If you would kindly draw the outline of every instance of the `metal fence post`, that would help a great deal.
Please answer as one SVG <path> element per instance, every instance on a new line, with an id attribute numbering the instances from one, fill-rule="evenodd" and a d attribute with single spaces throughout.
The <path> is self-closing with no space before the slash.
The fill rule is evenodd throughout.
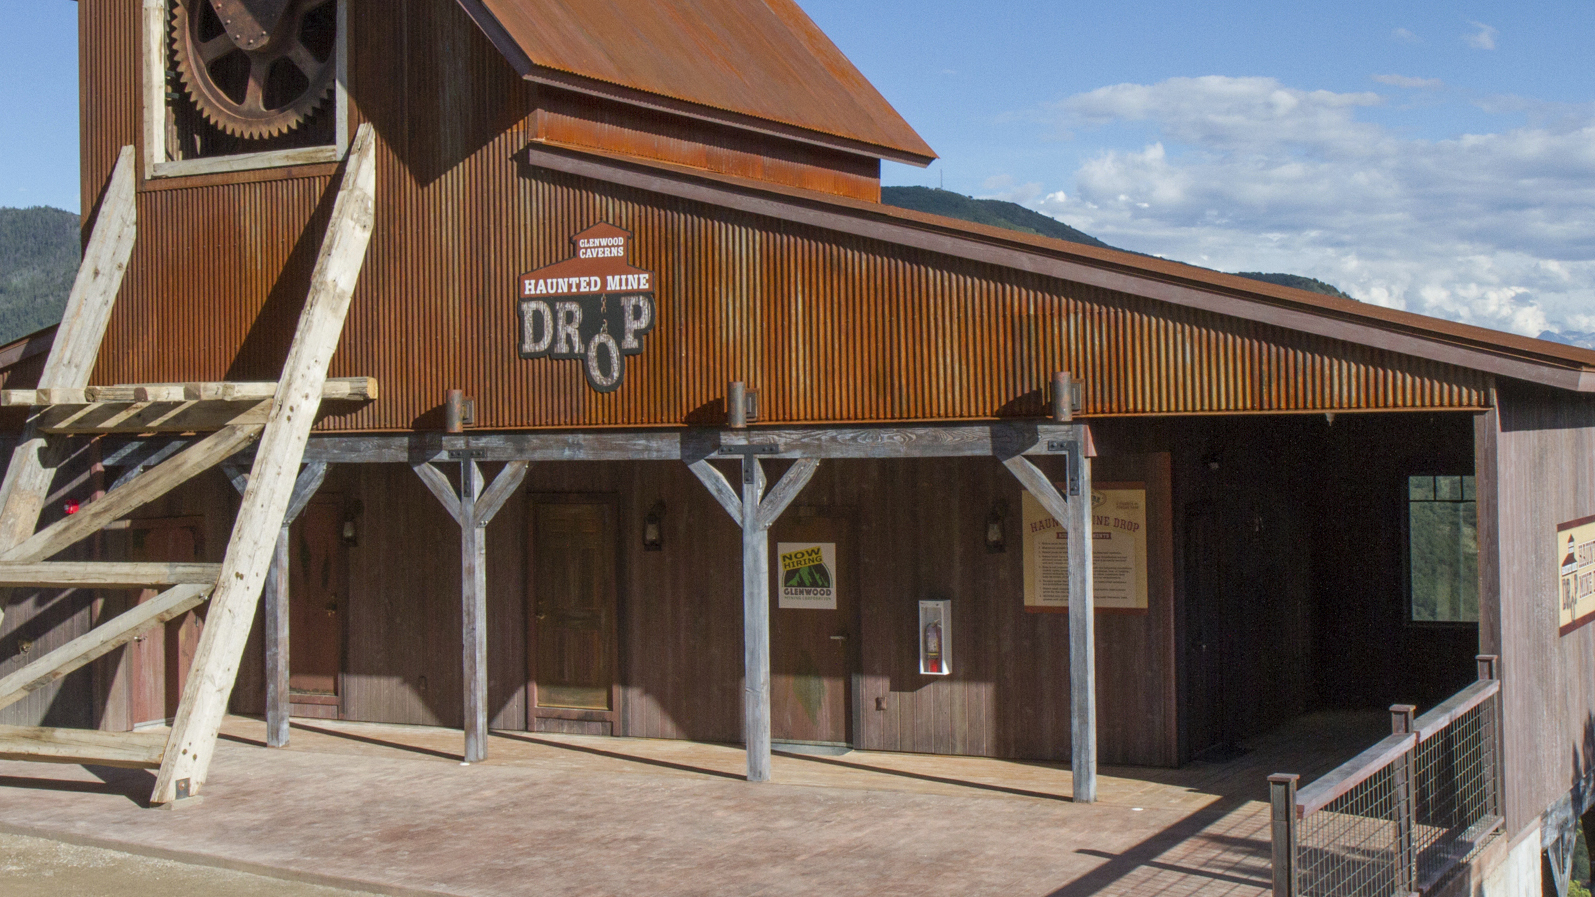
<path id="1" fill-rule="evenodd" d="M 1273 897 L 1297 897 L 1296 864 L 1296 794 L 1299 776 L 1286 774 L 1276 774 L 1269 777 L 1272 819 L 1271 823 L 1272 841 Z"/>
<path id="2" fill-rule="evenodd" d="M 1415 891 L 1417 880 L 1417 859 L 1414 847 L 1414 834 L 1416 827 L 1416 805 L 1414 792 L 1416 775 L 1415 764 L 1417 745 L 1414 740 L 1413 747 L 1391 765 L 1393 802 L 1392 813 L 1396 829 L 1396 848 L 1403 881 L 1407 892 Z M 1390 706 L 1392 734 L 1401 735 L 1413 733 L 1413 720 L 1416 709 L 1414 705 L 1398 705 Z"/>
<path id="3" fill-rule="evenodd" d="M 1502 731 L 1502 696 L 1498 691 L 1488 702 L 1488 717 L 1484 722 L 1483 730 L 1487 739 L 1485 750 L 1489 771 L 1486 783 L 1486 812 L 1491 816 L 1504 817 L 1504 808 L 1501 797 L 1504 791 L 1503 773 L 1504 765 L 1501 761 Z M 1480 681 L 1498 680 L 1500 673 L 1498 655 L 1476 655 L 1478 675 Z"/>

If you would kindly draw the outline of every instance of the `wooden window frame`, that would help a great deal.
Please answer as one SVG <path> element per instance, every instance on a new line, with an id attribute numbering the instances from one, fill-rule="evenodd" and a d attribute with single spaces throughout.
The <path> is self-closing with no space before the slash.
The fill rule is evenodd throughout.
<path id="1" fill-rule="evenodd" d="M 167 68 L 169 60 L 169 0 L 142 0 L 141 33 L 142 102 L 141 106 L 144 147 L 143 175 L 146 180 L 280 168 L 337 162 L 347 154 L 350 137 L 348 123 L 347 58 L 348 7 L 346 0 L 336 0 L 337 33 L 334 102 L 334 144 L 187 160 L 168 160 L 166 117 L 167 101 Z"/>

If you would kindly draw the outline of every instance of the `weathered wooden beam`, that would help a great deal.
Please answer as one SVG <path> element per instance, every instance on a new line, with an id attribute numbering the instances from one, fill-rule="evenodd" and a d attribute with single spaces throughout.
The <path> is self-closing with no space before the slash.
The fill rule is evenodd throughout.
<path id="1" fill-rule="evenodd" d="M 50 684 L 137 637 L 152 628 L 180 616 L 203 602 L 213 586 L 189 584 L 174 587 L 98 626 L 89 632 L 44 655 L 0 680 L 0 709 L 9 706 L 33 691 Z"/>
<path id="2" fill-rule="evenodd" d="M 484 527 L 490 523 L 524 480 L 530 465 L 528 461 L 513 461 L 508 463 L 482 495 L 475 513 L 478 525 Z"/>
<path id="3" fill-rule="evenodd" d="M 347 164 L 311 280 L 311 286 L 255 458 L 248 486 L 226 551 L 224 567 L 173 725 L 167 751 L 151 798 L 155 804 L 175 801 L 181 789 L 194 796 L 203 787 L 242 654 L 274 552 L 276 534 L 282 524 L 326 380 L 327 367 L 336 348 L 371 237 L 375 212 L 375 132 L 370 124 L 361 125 L 350 148 Z"/>
<path id="4" fill-rule="evenodd" d="M 273 398 L 276 382 L 238 382 L 224 381 L 150 384 L 124 384 L 67 389 L 24 389 L 0 390 L 0 407 L 31 407 L 67 404 L 216 401 L 229 402 L 262 402 Z M 361 401 L 376 399 L 379 394 L 377 380 L 367 377 L 329 378 L 324 386 L 322 401 Z"/>
<path id="5" fill-rule="evenodd" d="M 223 567 L 217 564 L 145 562 L 44 562 L 20 564 L 0 563 L 0 586 L 22 586 L 46 588 L 136 588 L 190 584 L 215 585 Z"/>
<path id="6" fill-rule="evenodd" d="M 716 500 L 740 526 L 743 519 L 743 507 L 742 500 L 723 474 L 705 459 L 691 462 L 689 469 L 703 484 Z"/>
<path id="7" fill-rule="evenodd" d="M 150 502 L 163 496 L 200 473 L 213 467 L 254 441 L 259 435 L 259 427 L 226 427 L 156 467 L 148 470 L 125 485 L 81 506 L 77 513 L 64 517 L 13 548 L 0 554 L 0 563 L 23 563 L 43 560 L 54 555 Z"/>
<path id="8" fill-rule="evenodd" d="M 422 482 L 444 507 L 457 524 L 463 525 L 464 521 L 462 516 L 460 499 L 446 475 L 429 463 L 422 463 L 412 466 L 415 472 Z"/>
<path id="9" fill-rule="evenodd" d="M 785 473 L 777 485 L 761 503 L 757 520 L 759 526 L 766 529 L 772 526 L 791 503 L 807 485 L 820 464 L 820 459 L 806 458 L 798 461 Z"/>
<path id="10" fill-rule="evenodd" d="M 277 535 L 272 561 L 263 588 L 264 619 L 263 638 L 266 699 L 267 746 L 274 748 L 288 747 L 291 735 L 290 547 L 291 525 L 300 515 L 324 480 L 327 470 L 326 463 L 313 462 L 305 465 L 298 474 L 283 524 Z M 236 490 L 241 493 L 247 490 L 249 476 L 240 469 L 229 469 L 228 474 Z"/>
<path id="11" fill-rule="evenodd" d="M 1073 425 L 1026 421 L 987 423 L 958 423 L 904 427 L 840 427 L 814 426 L 722 431 L 696 429 L 601 432 L 538 432 L 454 435 L 436 433 L 388 435 L 316 436 L 308 447 L 306 457 L 338 463 L 416 463 L 453 461 L 459 451 L 470 450 L 479 462 L 522 460 L 555 461 L 680 460 L 690 464 L 713 455 L 719 450 L 752 445 L 773 447 L 765 459 L 831 458 L 890 459 L 1058 454 L 1060 442 L 1073 438 Z"/>
<path id="12" fill-rule="evenodd" d="M 464 689 L 464 739 L 463 762 L 473 763 L 485 760 L 487 755 L 486 566 L 486 522 L 478 518 L 483 489 L 481 472 L 474 460 L 466 459 L 461 464 L 459 499 L 461 542 L 462 674 Z"/>
<path id="13" fill-rule="evenodd" d="M 462 676 L 464 685 L 464 763 L 474 763 L 486 759 L 488 735 L 486 633 L 487 617 L 486 552 L 486 528 L 524 480 L 529 465 L 526 461 L 509 462 L 485 490 L 480 469 L 474 458 L 461 459 L 460 481 L 457 492 L 444 474 L 430 464 L 416 465 L 416 472 L 459 525 L 461 533 Z"/>
<path id="14" fill-rule="evenodd" d="M 83 405 L 52 405 L 35 415 L 39 431 L 54 434 L 85 434 L 187 432 L 207 432 L 230 426 L 262 426 L 266 421 L 271 408 L 271 401 L 235 401 L 208 400 L 204 401 L 150 402 L 100 402 Z"/>
<path id="15" fill-rule="evenodd" d="M 62 763 L 142 769 L 160 767 L 167 739 L 161 733 L 110 732 L 94 730 L 0 726 L 0 759 L 7 760 Z"/>
<path id="16" fill-rule="evenodd" d="M 1069 613 L 1073 798 L 1078 803 L 1095 802 L 1097 790 L 1097 752 L 1094 623 L 1094 598 L 1090 459 L 1083 457 L 1083 438 L 1068 445 L 1070 470 L 1069 499 L 1065 499 L 1046 475 L 1024 456 L 1012 456 L 1003 460 L 1004 465 L 1068 533 L 1069 579 Z"/>
<path id="17" fill-rule="evenodd" d="M 743 456 L 742 513 L 744 616 L 744 735 L 747 757 L 747 779 L 751 782 L 768 782 L 771 774 L 770 634 L 769 629 L 769 554 L 768 529 L 759 525 L 759 512 L 766 484 L 762 466 L 757 456 Z"/>
<path id="18" fill-rule="evenodd" d="M 45 388 L 78 388 L 86 385 L 97 358 L 99 348 L 136 239 L 136 152 L 131 145 L 122 148 L 108 185 L 102 196 L 94 228 L 67 301 L 64 313 L 38 384 Z M 0 485 L 0 549 L 8 549 L 33 535 L 56 469 L 45 456 L 46 440 L 31 419 L 24 427 Z M 0 594 L 0 621 L 9 596 Z"/>

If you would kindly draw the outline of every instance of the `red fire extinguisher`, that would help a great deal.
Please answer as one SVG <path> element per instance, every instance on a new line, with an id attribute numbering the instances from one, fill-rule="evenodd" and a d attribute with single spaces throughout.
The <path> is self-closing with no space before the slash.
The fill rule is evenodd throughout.
<path id="1" fill-rule="evenodd" d="M 924 629 L 924 643 L 925 673 L 930 674 L 939 674 L 943 672 L 942 655 L 942 628 L 939 622 L 933 621 Z"/>

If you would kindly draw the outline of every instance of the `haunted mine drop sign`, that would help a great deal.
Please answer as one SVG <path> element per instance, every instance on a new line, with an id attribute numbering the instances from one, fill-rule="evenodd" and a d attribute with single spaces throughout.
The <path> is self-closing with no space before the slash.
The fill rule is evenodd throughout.
<path id="1" fill-rule="evenodd" d="M 642 337 L 652 330 L 656 317 L 654 273 L 631 266 L 628 261 L 632 234 L 610 224 L 598 224 L 572 237 L 574 257 L 518 277 L 519 351 L 521 358 L 580 359 L 589 382 L 595 390 L 606 393 L 619 389 L 624 375 L 625 357 L 642 352 Z"/>

